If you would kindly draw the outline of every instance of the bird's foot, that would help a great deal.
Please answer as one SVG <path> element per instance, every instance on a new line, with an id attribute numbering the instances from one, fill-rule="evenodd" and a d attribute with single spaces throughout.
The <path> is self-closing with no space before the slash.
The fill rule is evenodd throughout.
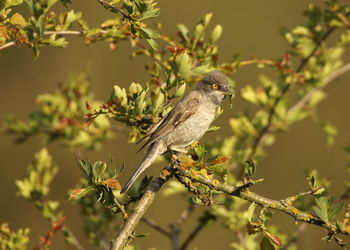
<path id="1" fill-rule="evenodd" d="M 188 152 L 184 147 L 176 146 L 172 145 L 168 147 L 173 153 L 174 154 L 178 155 L 177 156 L 181 154 L 187 154 Z"/>
<path id="2" fill-rule="evenodd" d="M 194 149 L 198 147 L 199 145 L 199 141 L 194 141 L 189 147 L 192 149 Z"/>

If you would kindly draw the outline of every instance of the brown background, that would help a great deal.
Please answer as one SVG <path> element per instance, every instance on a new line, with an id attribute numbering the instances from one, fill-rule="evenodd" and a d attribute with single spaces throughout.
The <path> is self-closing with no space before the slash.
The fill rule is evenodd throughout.
<path id="1" fill-rule="evenodd" d="M 11 113 L 23 118 L 31 111 L 35 109 L 34 99 L 39 94 L 53 91 L 59 82 L 64 81 L 70 73 L 87 71 L 97 98 L 103 100 L 107 99 L 114 84 L 126 86 L 133 81 L 143 83 L 148 77 L 143 67 L 146 58 L 129 59 L 130 49 L 128 43 L 121 44 L 120 49 L 112 52 L 105 43 L 99 43 L 92 46 L 85 46 L 81 38 L 71 37 L 68 49 L 43 48 L 39 59 L 34 61 L 31 49 L 14 47 L 1 51 L 0 68 L 0 119 Z M 348 158 L 342 150 L 343 145 L 350 142 L 349 91 L 348 74 L 333 82 L 327 88 L 328 97 L 319 107 L 319 117 L 336 125 L 339 130 L 337 141 L 333 147 L 327 146 L 325 138 L 318 124 L 309 118 L 293 126 L 288 133 L 279 135 L 275 144 L 268 149 L 268 156 L 258 165 L 258 177 L 266 180 L 254 189 L 263 195 L 277 199 L 305 190 L 306 185 L 303 173 L 304 168 L 318 168 L 321 175 L 333 181 L 331 192 L 339 196 L 348 177 L 345 167 Z M 213 23 L 221 23 L 224 28 L 223 36 L 219 41 L 221 61 L 228 61 L 235 52 L 260 58 L 273 58 L 281 55 L 287 47 L 279 33 L 281 27 L 292 27 L 303 22 L 302 11 L 309 1 L 301 0 L 279 1 L 281 0 L 219 1 L 204 0 L 180 1 L 163 1 L 159 3 L 161 14 L 157 19 L 163 23 L 163 33 L 175 34 L 175 25 L 180 22 L 192 27 L 197 18 L 209 12 L 214 12 Z M 44 235 L 50 225 L 29 203 L 15 196 L 16 189 L 13 180 L 22 177 L 26 171 L 26 167 L 33 157 L 33 153 L 38 151 L 42 146 L 39 138 L 33 138 L 24 144 L 15 145 L 11 136 L 0 135 L 0 185 L 1 195 L 0 222 L 9 221 L 12 228 L 30 227 L 33 242 L 37 241 L 38 235 Z M 54 182 L 50 198 L 61 200 L 67 218 L 67 224 L 71 226 L 84 246 L 87 246 L 83 233 L 78 208 L 65 200 L 66 189 L 75 185 L 81 174 L 75 163 L 73 154 L 60 146 L 57 142 L 48 147 L 60 169 Z M 110 152 L 118 163 L 125 161 L 128 167 L 122 181 L 126 179 L 143 155 L 135 154 L 136 147 L 125 142 L 125 135 L 119 135 L 104 145 L 100 152 L 85 152 L 91 160 L 104 159 Z M 204 229 L 190 248 L 211 249 L 228 249 L 229 244 L 234 238 L 230 231 L 222 229 L 218 223 Z M 163 198 L 159 196 L 147 214 L 165 226 L 174 220 L 187 202 L 180 197 Z M 96 1 L 73 0 L 73 9 L 84 12 L 84 16 L 93 26 L 110 16 Z M 306 232 L 301 239 L 301 249 L 332 249 L 336 247 L 334 243 L 328 244 L 319 239 L 326 234 L 317 227 L 308 226 Z M 158 249 L 168 249 L 170 245 L 167 239 L 146 226 L 140 225 L 137 229 L 138 233 L 150 232 L 151 236 L 135 241 L 143 250 L 154 246 Z M 247 84 L 256 84 L 258 76 L 261 72 L 252 67 L 247 67 L 234 76 L 239 88 Z M 242 102 L 237 100 L 233 110 L 226 109 L 225 115 L 216 122 L 225 128 L 216 134 L 224 135 L 230 133 L 225 121 L 232 113 L 242 109 Z M 292 232 L 296 229 L 291 218 L 278 213 L 274 221 L 280 224 L 285 232 Z M 196 213 L 186 225 L 184 235 L 193 228 L 201 208 Z M 54 249 L 65 249 L 61 236 L 54 239 Z M 159 172 L 159 166 L 148 170 L 148 174 Z"/>

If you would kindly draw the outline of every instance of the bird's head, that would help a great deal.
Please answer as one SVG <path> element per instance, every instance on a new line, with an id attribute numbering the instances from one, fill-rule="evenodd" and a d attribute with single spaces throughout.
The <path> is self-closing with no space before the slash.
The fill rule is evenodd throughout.
<path id="1" fill-rule="evenodd" d="M 202 80 L 198 85 L 197 89 L 203 91 L 205 94 L 211 96 L 215 103 L 216 103 L 220 104 L 225 97 L 228 96 L 232 96 L 233 94 L 228 85 L 228 81 L 226 76 L 221 72 L 216 70 L 215 70 L 206 74 Z"/>

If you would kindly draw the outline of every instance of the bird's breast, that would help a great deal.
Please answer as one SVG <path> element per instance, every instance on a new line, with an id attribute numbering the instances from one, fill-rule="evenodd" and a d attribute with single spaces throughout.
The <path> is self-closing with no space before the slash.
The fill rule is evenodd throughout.
<path id="1" fill-rule="evenodd" d="M 215 108 L 210 108 L 204 105 L 200 105 L 196 112 L 186 120 L 177 126 L 171 134 L 168 139 L 169 139 L 167 144 L 180 145 L 186 146 L 189 145 L 194 141 L 200 139 L 208 129 L 210 125 L 214 119 L 215 113 Z"/>

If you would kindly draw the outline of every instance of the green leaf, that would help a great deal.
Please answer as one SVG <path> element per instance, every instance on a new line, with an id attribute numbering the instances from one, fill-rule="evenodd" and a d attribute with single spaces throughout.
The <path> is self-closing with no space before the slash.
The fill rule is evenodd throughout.
<path id="1" fill-rule="evenodd" d="M 79 161 L 80 166 L 81 166 L 85 173 L 88 177 L 91 177 L 92 170 L 92 166 L 90 162 L 88 162 L 90 161 L 84 158 L 81 158 Z"/>
<path id="2" fill-rule="evenodd" d="M 252 219 L 254 215 L 254 212 L 257 206 L 255 203 L 251 203 L 251 204 L 248 209 L 247 214 L 248 212 L 248 218 L 249 222 L 252 222 Z"/>
<path id="3" fill-rule="evenodd" d="M 10 23 L 15 24 L 13 25 L 18 25 L 22 27 L 26 25 L 26 21 L 20 13 L 15 13 L 10 19 Z"/>
<path id="4" fill-rule="evenodd" d="M 48 0 L 47 3 L 47 7 L 48 9 L 52 7 L 58 0 Z"/>
<path id="5" fill-rule="evenodd" d="M 99 179 L 102 178 L 102 177 L 106 170 L 107 166 L 107 164 L 106 163 L 101 161 L 96 161 L 98 162 L 95 162 L 92 168 L 93 176 L 95 179 Z"/>
<path id="6" fill-rule="evenodd" d="M 328 218 L 331 220 L 336 218 L 338 216 L 344 205 L 344 203 L 343 202 L 339 202 L 335 204 L 334 204 L 329 212 Z"/>
<path id="7" fill-rule="evenodd" d="M 150 28 L 140 28 L 140 32 L 143 38 L 148 39 L 154 38 L 158 38 L 160 37 L 159 33 L 155 30 Z"/>
<path id="8" fill-rule="evenodd" d="M 127 96 L 125 88 L 122 88 L 117 85 L 115 85 L 113 89 L 113 93 L 112 98 L 114 99 L 115 97 L 117 102 L 118 100 L 118 104 L 119 103 L 123 106 L 127 105 Z"/>
<path id="9" fill-rule="evenodd" d="M 139 30 L 141 35 L 146 41 L 150 46 L 153 50 L 158 50 L 158 45 L 154 38 L 159 38 L 159 33 L 153 29 L 149 28 L 140 28 Z"/>
<path id="10" fill-rule="evenodd" d="M 323 130 L 326 135 L 327 143 L 328 145 L 332 145 L 335 141 L 335 137 L 338 133 L 337 128 L 331 124 L 327 122 L 323 122 L 322 121 L 321 126 Z"/>
<path id="11" fill-rule="evenodd" d="M 159 111 L 159 109 L 164 102 L 165 98 L 165 97 L 162 91 L 161 92 L 159 88 L 158 88 L 153 98 L 153 103 L 154 107 L 153 108 L 153 112 L 154 114 Z"/>
<path id="12" fill-rule="evenodd" d="M 192 197 L 191 195 L 188 199 L 188 203 L 193 206 L 201 204 L 200 198 L 199 200 L 197 197 Z"/>
<path id="13" fill-rule="evenodd" d="M 267 236 L 263 237 L 260 243 L 260 250 L 273 250 L 277 249 L 275 247 L 267 237 L 265 237 Z"/>
<path id="14" fill-rule="evenodd" d="M 56 34 L 52 34 L 49 39 L 43 39 L 41 42 L 41 44 L 44 44 L 49 45 L 55 47 L 65 48 L 68 44 L 67 40 L 63 37 L 61 37 L 57 39 L 56 38 L 57 35 Z"/>
<path id="15" fill-rule="evenodd" d="M 160 9 L 158 8 L 149 8 L 144 12 L 143 12 L 140 18 L 137 19 L 140 20 L 152 18 L 158 16 L 160 12 Z"/>
<path id="16" fill-rule="evenodd" d="M 192 58 L 186 53 L 181 53 L 176 59 L 176 67 L 175 69 L 178 74 L 182 77 L 185 78 L 191 74 L 192 60 Z"/>
<path id="17" fill-rule="evenodd" d="M 312 95 L 312 96 L 309 101 L 309 105 L 313 107 L 314 107 L 327 97 L 327 94 L 324 92 L 320 90 L 315 92 Z"/>
<path id="18" fill-rule="evenodd" d="M 211 19 L 213 15 L 213 13 L 207 13 L 204 17 L 202 21 L 203 21 L 204 26 L 207 26 L 210 22 Z"/>
<path id="19" fill-rule="evenodd" d="M 186 89 L 186 85 L 187 84 L 183 83 L 179 86 L 177 86 L 175 93 L 176 94 L 173 96 L 178 97 L 184 96 L 183 95 Z"/>
<path id="20" fill-rule="evenodd" d="M 256 166 L 253 160 L 250 159 L 248 160 L 244 163 L 245 173 L 246 175 L 250 177 L 254 177 L 256 173 Z"/>
<path id="21" fill-rule="evenodd" d="M 81 19 L 82 13 L 80 12 L 75 12 L 72 10 L 70 11 L 66 14 L 64 24 L 62 30 L 67 30 L 71 27 L 72 23 L 80 19 Z"/>
<path id="22" fill-rule="evenodd" d="M 319 197 L 321 198 L 316 198 L 315 200 L 317 205 L 322 211 L 326 211 L 327 213 L 328 209 L 328 201 L 326 197 Z"/>
<path id="23" fill-rule="evenodd" d="M 206 194 L 208 190 L 206 186 L 202 184 L 200 184 L 197 188 L 197 189 L 201 195 Z"/>
<path id="24" fill-rule="evenodd" d="M 68 7 L 71 3 L 71 0 L 60 0 L 63 5 L 68 8 Z"/>
<path id="25" fill-rule="evenodd" d="M 188 44 L 190 42 L 189 31 L 187 27 L 183 24 L 177 24 L 177 29 L 178 29 L 181 36 Z"/>
<path id="26" fill-rule="evenodd" d="M 213 44 L 219 39 L 222 33 L 222 29 L 223 29 L 221 25 L 219 23 L 218 26 L 217 24 L 210 35 L 210 42 Z"/>
<path id="27" fill-rule="evenodd" d="M 152 49 L 156 51 L 158 50 L 158 46 L 157 42 L 153 39 L 145 39 L 145 40 Z"/>
<path id="28" fill-rule="evenodd" d="M 316 195 L 319 195 L 326 191 L 327 190 L 323 187 L 321 187 L 321 188 L 317 190 L 317 191 L 312 194 Z"/>
<path id="29" fill-rule="evenodd" d="M 4 8 L 6 9 L 11 7 L 13 6 L 17 6 L 23 3 L 23 0 L 5 0 L 5 4 Z"/>
<path id="30" fill-rule="evenodd" d="M 200 145 L 196 147 L 195 146 L 194 150 L 196 154 L 200 160 L 203 160 L 205 155 L 206 150 L 204 145 Z"/>
<path id="31" fill-rule="evenodd" d="M 328 223 L 327 212 L 322 210 L 318 207 L 316 207 L 314 206 L 313 208 L 317 216 L 322 220 L 327 223 Z"/>
<path id="32" fill-rule="evenodd" d="M 241 89 L 241 97 L 245 100 L 251 103 L 256 104 L 258 103 L 258 101 L 256 93 L 252 86 L 248 85 L 246 86 L 245 87 Z"/>
<path id="33" fill-rule="evenodd" d="M 132 82 L 129 87 L 129 93 L 132 95 L 140 93 L 143 89 L 141 85 L 138 83 Z"/>

